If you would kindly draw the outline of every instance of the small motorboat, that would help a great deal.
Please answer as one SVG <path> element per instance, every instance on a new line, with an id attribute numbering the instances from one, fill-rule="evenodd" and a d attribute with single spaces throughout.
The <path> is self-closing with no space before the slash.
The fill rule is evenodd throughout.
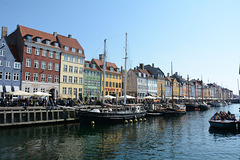
<path id="1" fill-rule="evenodd" d="M 216 128 L 220 128 L 224 129 L 225 128 L 232 129 L 236 129 L 237 123 L 237 119 L 236 119 L 234 114 L 231 114 L 228 110 L 227 114 L 225 111 L 220 111 L 218 114 L 218 112 L 213 115 L 209 121 L 210 125 L 210 127 Z"/>

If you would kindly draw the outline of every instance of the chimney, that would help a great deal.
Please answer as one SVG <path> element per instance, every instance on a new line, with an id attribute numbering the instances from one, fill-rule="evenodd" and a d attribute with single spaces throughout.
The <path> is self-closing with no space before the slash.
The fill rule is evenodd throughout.
<path id="1" fill-rule="evenodd" d="M 154 63 L 152 63 L 152 68 L 154 68 Z"/>
<path id="2" fill-rule="evenodd" d="M 167 73 L 167 77 L 169 77 L 169 73 Z"/>
<path id="3" fill-rule="evenodd" d="M 142 63 L 140 63 L 140 69 L 144 70 L 144 64 Z"/>
<path id="4" fill-rule="evenodd" d="M 104 61 L 104 54 L 99 54 L 99 60 Z"/>
<path id="5" fill-rule="evenodd" d="M 175 72 L 175 75 L 178 75 L 178 72 Z"/>
<path id="6" fill-rule="evenodd" d="M 2 30 L 1 37 L 2 38 L 5 36 L 7 36 L 7 27 L 2 26 Z"/>
<path id="7" fill-rule="evenodd" d="M 72 35 L 70 34 L 69 33 L 68 38 L 72 38 Z"/>
<path id="8" fill-rule="evenodd" d="M 53 36 L 57 36 L 57 32 L 53 32 Z"/>

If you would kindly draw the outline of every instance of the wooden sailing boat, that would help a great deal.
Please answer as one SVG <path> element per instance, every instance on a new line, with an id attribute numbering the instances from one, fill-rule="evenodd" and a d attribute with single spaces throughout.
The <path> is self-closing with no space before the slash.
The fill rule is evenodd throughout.
<path id="1" fill-rule="evenodd" d="M 118 106 L 107 106 L 104 101 L 105 85 L 105 72 L 106 66 L 105 68 L 106 62 L 106 38 L 104 41 L 104 63 L 103 70 L 104 68 L 103 75 L 103 102 L 102 100 L 103 105 L 102 108 L 98 109 L 94 109 L 89 111 L 83 110 L 78 110 L 75 112 L 79 115 L 80 122 L 84 122 L 95 121 L 96 123 L 101 122 L 105 122 L 109 123 L 114 122 L 122 122 L 126 120 L 135 119 L 143 117 L 146 115 L 146 111 L 142 110 L 140 106 L 131 106 L 126 104 L 126 89 L 127 75 L 126 77 L 127 71 L 126 65 L 127 61 L 127 32 L 126 34 L 126 38 L 125 57 L 125 71 L 124 98 L 124 105 Z"/>

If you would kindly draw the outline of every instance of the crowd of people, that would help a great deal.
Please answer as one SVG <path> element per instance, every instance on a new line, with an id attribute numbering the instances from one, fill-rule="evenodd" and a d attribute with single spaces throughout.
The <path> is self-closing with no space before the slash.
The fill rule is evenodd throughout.
<path id="1" fill-rule="evenodd" d="M 223 111 L 219 111 L 221 112 L 216 112 L 212 117 L 211 119 L 214 120 L 223 120 L 221 121 L 226 120 L 232 120 L 236 121 L 236 118 L 234 114 L 233 113 L 232 115 L 230 111 L 227 112 Z"/>

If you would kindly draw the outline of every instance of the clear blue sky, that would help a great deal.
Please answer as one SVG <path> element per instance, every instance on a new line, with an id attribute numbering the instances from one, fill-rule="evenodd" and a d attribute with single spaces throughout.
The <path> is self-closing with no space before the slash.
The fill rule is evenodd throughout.
<path id="1" fill-rule="evenodd" d="M 154 63 L 158 67 L 166 74 L 171 71 L 171 60 L 173 63 L 173 71 L 179 73 L 186 78 L 188 73 L 191 78 L 199 79 L 203 78 L 204 82 L 216 82 L 217 84 L 230 89 L 237 93 L 237 78 L 240 78 L 239 74 L 240 52 L 240 0 L 152 0 L 148 1 L 138 0 L 64 0 L 0 0 L 0 7 L 1 14 L 0 25 L 8 27 L 9 33 L 16 29 L 17 24 L 43 31 L 50 33 L 56 32 L 63 35 L 72 34 L 73 38 L 77 39 L 85 50 L 86 60 L 97 58 L 100 53 L 103 53 L 104 39 L 107 39 L 107 47 L 108 61 L 116 63 L 119 67 L 124 65 L 124 55 L 125 33 L 128 32 L 128 68 L 132 68 L 139 65 L 139 63 L 150 64 Z"/>

